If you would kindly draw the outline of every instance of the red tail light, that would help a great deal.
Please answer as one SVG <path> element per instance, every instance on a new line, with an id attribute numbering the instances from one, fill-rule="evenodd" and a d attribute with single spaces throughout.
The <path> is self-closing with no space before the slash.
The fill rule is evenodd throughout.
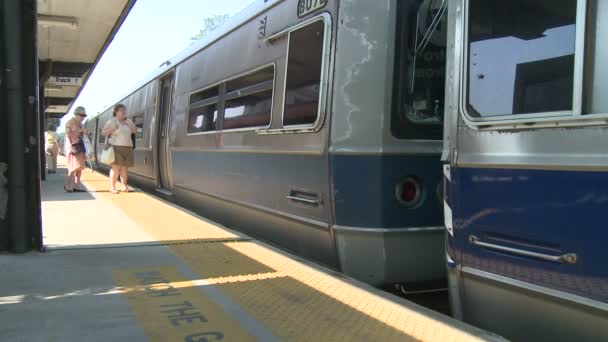
<path id="1" fill-rule="evenodd" d="M 409 177 L 397 184 L 396 193 L 397 199 L 404 205 L 409 207 L 413 206 L 418 203 L 421 197 L 421 187 L 419 182 L 415 178 Z"/>

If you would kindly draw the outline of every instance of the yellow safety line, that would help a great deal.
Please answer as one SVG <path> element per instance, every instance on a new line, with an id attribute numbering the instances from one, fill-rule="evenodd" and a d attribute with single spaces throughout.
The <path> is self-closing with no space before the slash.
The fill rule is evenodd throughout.
<path id="1" fill-rule="evenodd" d="M 203 294 L 193 283 L 184 279 L 174 267 L 154 267 L 152 268 L 130 269 L 113 270 L 113 278 L 128 301 L 130 307 L 138 321 L 151 341 L 184 341 L 188 342 L 209 341 L 246 341 L 255 340 L 238 323 L 220 307 Z"/>

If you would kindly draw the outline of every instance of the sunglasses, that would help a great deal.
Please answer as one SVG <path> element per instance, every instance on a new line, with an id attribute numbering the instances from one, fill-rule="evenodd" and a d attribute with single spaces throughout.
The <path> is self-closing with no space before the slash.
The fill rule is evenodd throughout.
<path id="1" fill-rule="evenodd" d="M 85 117 L 88 115 L 85 114 L 79 113 L 75 114 L 79 116 Z"/>

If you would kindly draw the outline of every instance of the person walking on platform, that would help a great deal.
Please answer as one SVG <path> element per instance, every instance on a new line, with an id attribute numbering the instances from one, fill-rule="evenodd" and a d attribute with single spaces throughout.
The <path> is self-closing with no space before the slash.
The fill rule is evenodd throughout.
<path id="1" fill-rule="evenodd" d="M 64 188 L 66 192 L 84 192 L 84 190 L 80 189 L 80 181 L 82 170 L 84 170 L 86 166 L 86 151 L 82 136 L 88 134 L 88 130 L 84 128 L 82 123 L 86 117 L 86 111 L 84 107 L 80 106 L 74 110 L 75 116 L 66 123 L 65 134 L 65 151 L 67 159 L 68 176 L 67 176 Z"/>
<path id="2" fill-rule="evenodd" d="M 48 130 L 45 133 L 45 148 L 48 174 L 55 174 L 57 166 L 57 158 L 59 151 L 59 137 L 56 132 L 56 126 L 53 124 L 49 124 Z"/>
<path id="3" fill-rule="evenodd" d="M 122 191 L 126 192 L 130 191 L 127 184 L 128 171 L 128 167 L 133 166 L 133 145 L 131 135 L 137 131 L 135 124 L 131 120 L 127 118 L 126 112 L 126 108 L 123 104 L 117 104 L 114 108 L 113 114 L 114 118 L 108 121 L 102 130 L 103 135 L 110 138 L 111 145 L 114 150 L 115 159 L 110 172 L 110 192 L 115 194 L 119 192 L 116 188 L 116 183 L 119 176 L 122 184 Z"/>

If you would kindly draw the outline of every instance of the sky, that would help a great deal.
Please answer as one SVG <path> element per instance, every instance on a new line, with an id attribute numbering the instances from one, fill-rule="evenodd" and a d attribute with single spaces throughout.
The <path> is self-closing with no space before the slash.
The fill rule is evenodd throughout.
<path id="1" fill-rule="evenodd" d="M 534 39 L 526 40 L 511 36 L 480 40 L 471 44 L 471 66 L 469 70 L 470 89 L 470 103 L 481 116 L 496 116 L 513 114 L 514 106 L 515 87 L 518 67 L 530 62 L 541 61 L 574 54 L 575 48 L 576 29 L 575 25 L 566 25 L 545 31 L 542 37 Z M 533 87 L 529 91 L 534 91 Z"/>
<path id="2" fill-rule="evenodd" d="M 176 55 L 191 44 L 190 38 L 197 34 L 203 27 L 203 19 L 218 15 L 234 15 L 255 1 L 253 0 L 137 0 L 133 7 L 108 48 L 102 57 L 70 111 L 61 121 L 62 126 L 72 117 L 74 108 L 84 106 L 90 116 L 102 111 L 117 102 L 149 74 L 160 66 L 160 64 Z M 58 131 L 63 131 L 62 127 Z"/>

